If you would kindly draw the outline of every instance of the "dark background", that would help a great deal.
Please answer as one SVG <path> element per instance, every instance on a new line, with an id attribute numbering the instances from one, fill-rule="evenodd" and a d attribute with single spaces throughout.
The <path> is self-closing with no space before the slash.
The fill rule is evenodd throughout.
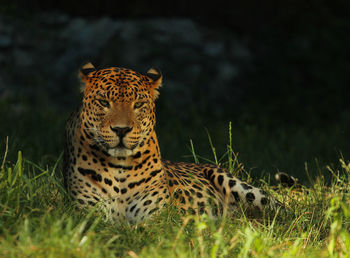
<path id="1" fill-rule="evenodd" d="M 306 170 L 313 176 L 320 174 L 329 175 L 326 164 L 337 167 L 340 156 L 348 159 L 350 151 L 348 144 L 350 114 L 349 110 L 350 38 L 350 7 L 348 1 L 254 1 L 234 3 L 230 1 L 217 1 L 206 4 L 187 1 L 153 2 L 145 1 L 38 1 L 1 1 L 0 52 L 0 70 L 1 140 L 9 136 L 9 160 L 14 159 L 18 150 L 22 150 L 26 158 L 43 165 L 55 163 L 63 149 L 62 138 L 64 122 L 70 111 L 79 105 L 79 84 L 76 77 L 78 67 L 86 60 L 92 61 L 97 67 L 124 66 L 142 72 L 153 66 L 158 67 L 164 74 L 164 86 L 157 104 L 157 128 L 163 156 L 170 159 L 190 161 L 189 139 L 193 139 L 196 153 L 208 159 L 213 160 L 206 130 L 207 129 L 216 148 L 218 156 L 224 155 L 228 141 L 228 123 L 232 121 L 232 146 L 248 170 L 257 175 L 269 175 L 280 169 L 306 179 Z"/>

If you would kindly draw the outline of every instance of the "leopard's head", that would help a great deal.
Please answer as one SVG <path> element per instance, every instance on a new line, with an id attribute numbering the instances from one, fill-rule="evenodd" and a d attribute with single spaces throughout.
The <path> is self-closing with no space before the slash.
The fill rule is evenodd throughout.
<path id="1" fill-rule="evenodd" d="M 130 69 L 114 67 L 105 69 L 97 70 L 91 63 L 87 63 L 81 69 L 79 74 L 81 79 L 83 94 L 82 106 L 80 115 L 81 121 L 81 133 L 91 145 L 96 145 L 103 150 L 116 157 L 133 155 L 137 151 L 138 147 L 143 146 L 150 136 L 154 128 L 156 120 L 155 115 L 155 101 L 159 94 L 158 90 L 162 82 L 162 77 L 159 71 L 153 68 L 149 70 L 146 74 L 141 74 Z"/>

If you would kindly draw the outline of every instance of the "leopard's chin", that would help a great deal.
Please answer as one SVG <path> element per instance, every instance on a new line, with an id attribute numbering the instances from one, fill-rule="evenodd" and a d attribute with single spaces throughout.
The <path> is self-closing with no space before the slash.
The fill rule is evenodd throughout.
<path id="1" fill-rule="evenodd" d="M 132 149 L 117 147 L 116 148 L 112 148 L 108 149 L 107 153 L 114 157 L 125 157 L 132 156 L 134 152 Z"/>

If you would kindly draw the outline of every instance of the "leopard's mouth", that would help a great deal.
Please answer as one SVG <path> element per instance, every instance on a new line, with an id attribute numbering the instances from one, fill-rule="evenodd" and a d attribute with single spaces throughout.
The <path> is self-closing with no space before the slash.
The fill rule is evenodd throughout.
<path id="1" fill-rule="evenodd" d="M 137 143 L 130 146 L 127 146 L 123 141 L 119 141 L 119 143 L 117 145 L 113 146 L 112 146 L 107 143 L 106 144 L 108 150 L 111 149 L 118 149 L 123 150 L 121 149 L 134 150 L 139 144 Z"/>
<path id="2" fill-rule="evenodd" d="M 106 151 L 112 156 L 119 157 L 124 156 L 122 157 L 133 155 L 134 151 L 139 145 L 139 143 L 137 142 L 129 146 L 122 140 L 118 142 L 119 143 L 113 145 L 100 136 L 99 136 L 95 138 L 95 143 L 101 147 Z"/>
<path id="3" fill-rule="evenodd" d="M 125 144 L 120 142 L 117 146 L 108 148 L 107 152 L 112 156 L 117 157 L 124 157 L 134 155 L 135 149 L 138 147 L 139 143 L 134 144 L 130 146 L 126 146 Z"/>

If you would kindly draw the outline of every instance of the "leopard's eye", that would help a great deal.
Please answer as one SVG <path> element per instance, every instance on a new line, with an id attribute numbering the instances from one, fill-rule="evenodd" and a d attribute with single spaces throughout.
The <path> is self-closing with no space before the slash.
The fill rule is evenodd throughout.
<path id="1" fill-rule="evenodd" d="M 98 100 L 98 101 L 100 105 L 102 105 L 104 107 L 109 108 L 110 106 L 109 102 L 105 100 L 101 99 Z"/>
<path id="2" fill-rule="evenodd" d="M 134 105 L 134 109 L 138 109 L 142 107 L 146 102 L 136 102 Z"/>

